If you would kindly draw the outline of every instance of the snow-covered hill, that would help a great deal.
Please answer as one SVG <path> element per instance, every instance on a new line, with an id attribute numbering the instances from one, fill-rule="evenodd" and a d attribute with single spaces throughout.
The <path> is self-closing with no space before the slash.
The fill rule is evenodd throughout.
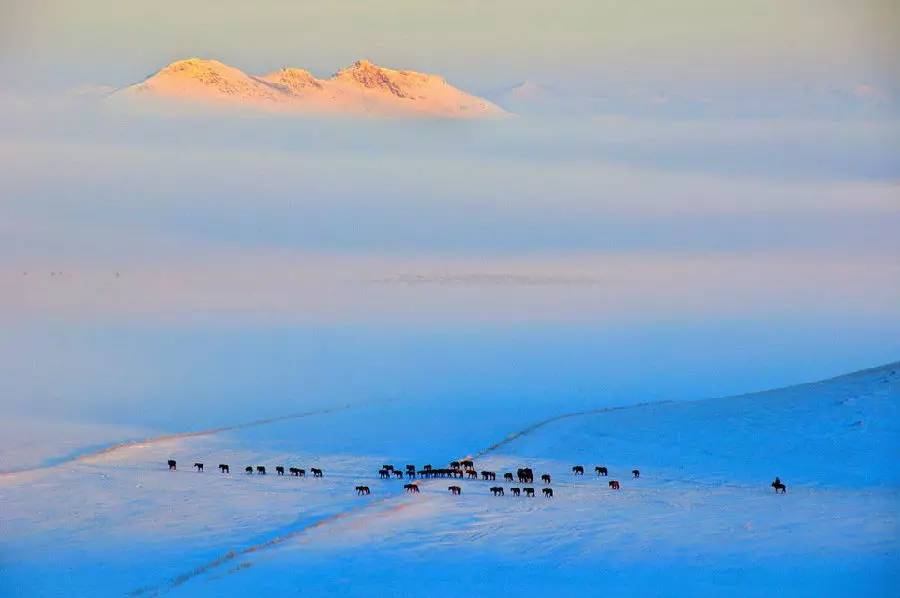
<path id="1" fill-rule="evenodd" d="M 477 118 L 504 115 L 502 109 L 488 101 L 461 91 L 436 75 L 385 68 L 362 59 L 327 79 L 318 79 L 304 69 L 287 68 L 261 76 L 254 76 L 215 60 L 192 58 L 171 63 L 140 83 L 123 88 L 111 96 L 114 101 L 164 101 L 200 105 L 259 109 L 275 112 L 293 112 L 360 115 L 415 116 L 450 118 Z"/>
<path id="2" fill-rule="evenodd" d="M 3 533 L 0 537 L 0 593 L 7 595 L 249 595 L 303 592 L 308 595 L 396 595 L 402 592 L 447 596 L 545 592 L 551 595 L 770 595 L 773 591 L 806 596 L 889 595 L 898 582 L 900 493 L 900 362 L 826 381 L 731 398 L 651 404 L 566 414 L 497 433 L 495 442 L 484 442 L 486 427 L 435 417 L 395 404 L 346 409 L 190 436 L 159 438 L 0 477 Z M 404 494 L 401 480 L 380 480 L 375 472 L 384 463 L 441 464 L 438 454 L 447 460 L 472 455 L 478 467 L 502 473 L 526 464 L 553 477 L 554 498 L 513 498 L 505 482 L 421 480 L 419 495 Z M 324 467 L 322 479 L 272 476 L 275 464 Z M 768 484 L 776 474 L 788 484 L 788 494 L 776 496 Z M 243 465 L 268 464 L 268 476 L 242 474 Z M 358 498 L 352 488 L 360 483 L 372 487 L 372 496 Z M 462 497 L 450 497 L 446 487 L 453 482 L 463 487 Z M 609 479 L 592 474 L 595 464 L 609 467 Z M 487 488 L 503 485 L 507 495 L 494 498 Z M 214 470 L 219 462 L 233 465 L 229 476 Z M 166 458 L 179 460 L 179 471 L 166 471 Z M 207 472 L 191 471 L 193 461 L 205 461 Z M 572 465 L 585 465 L 586 476 L 573 476 Z M 612 478 L 622 482 L 619 492 L 607 487 Z M 642 470 L 639 480 L 630 478 L 633 467 Z"/>

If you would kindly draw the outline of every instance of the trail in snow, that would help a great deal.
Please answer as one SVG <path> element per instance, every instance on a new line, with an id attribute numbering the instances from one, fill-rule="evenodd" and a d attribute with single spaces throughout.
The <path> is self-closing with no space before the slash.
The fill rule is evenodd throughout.
<path id="1" fill-rule="evenodd" d="M 143 588 L 130 592 L 134 596 L 158 595 L 174 589 L 193 579 L 220 567 L 240 557 L 278 546 L 290 540 L 296 539 L 313 530 L 342 521 L 352 516 L 365 514 L 407 495 L 399 493 L 355 507 L 350 508 L 319 519 L 315 522 L 306 524 L 296 529 L 276 535 L 266 541 L 242 548 L 229 550 L 217 558 L 171 579 L 160 586 Z M 517 432 L 507 435 L 504 439 L 477 452 L 476 457 L 484 456 L 547 425 L 570 418 L 668 403 L 672 401 L 661 401 L 622 406 L 593 409 L 556 415 L 539 421 Z M 446 481 L 444 478 L 428 480 L 421 480 L 417 483 L 421 486 Z M 398 505 L 398 509 L 407 505 Z"/>
<path id="2" fill-rule="evenodd" d="M 91 449 L 48 459 L 40 465 L 0 471 L 0 479 L 17 475 L 49 469 L 70 463 L 82 461 L 110 454 L 125 449 L 146 446 L 173 440 L 213 435 L 221 433 L 266 425 L 282 421 L 332 413 L 350 409 L 362 405 L 347 404 L 339 406 L 326 408 L 293 414 L 271 417 L 233 425 L 201 430 L 167 434 L 143 439 L 126 441 L 96 449 Z"/>
<path id="3" fill-rule="evenodd" d="M 239 549 L 230 550 L 215 559 L 171 579 L 160 586 L 143 588 L 130 592 L 130 596 L 154 596 L 174 589 L 193 579 L 230 562 L 240 557 L 278 546 L 311 531 L 348 518 L 355 515 L 376 509 L 403 495 L 399 494 L 374 500 L 358 507 L 343 510 L 307 523 L 300 523 L 300 527 L 293 529 L 289 528 L 263 542 Z"/>
<path id="4" fill-rule="evenodd" d="M 537 422 L 517 432 L 510 434 L 500 441 L 476 453 L 475 457 L 480 457 L 495 451 L 510 443 L 528 435 L 549 424 L 570 418 L 644 407 L 651 405 L 660 405 L 670 403 L 673 401 L 657 401 L 655 402 L 647 402 L 624 406 L 608 407 L 569 413 L 553 416 Z"/>

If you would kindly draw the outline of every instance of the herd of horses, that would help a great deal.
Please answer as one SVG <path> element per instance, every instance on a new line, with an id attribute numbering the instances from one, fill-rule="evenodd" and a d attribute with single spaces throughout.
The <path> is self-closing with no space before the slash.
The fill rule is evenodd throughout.
<path id="1" fill-rule="evenodd" d="M 244 469 L 245 473 L 252 475 L 255 471 L 257 475 L 266 475 L 267 471 L 266 466 L 256 465 L 258 466 L 246 466 Z M 287 471 L 290 475 L 298 477 L 306 477 L 306 469 L 294 467 L 289 467 Z M 324 477 L 324 473 L 321 468 L 311 467 L 310 472 L 313 477 Z M 218 468 L 222 474 L 230 474 L 230 468 L 229 464 L 219 464 Z M 177 470 L 177 461 L 170 458 L 167 462 L 169 470 Z M 276 466 L 275 469 L 277 475 L 281 476 L 285 475 L 285 470 L 284 466 Z M 204 471 L 204 464 L 200 462 L 196 462 L 192 465 L 199 472 Z"/>
<path id="2" fill-rule="evenodd" d="M 496 472 L 487 470 L 477 471 L 472 460 L 451 461 L 448 468 L 435 468 L 429 463 L 418 470 L 414 464 L 407 464 L 404 471 L 386 463 L 377 471 L 381 479 L 450 478 L 495 481 L 497 477 Z M 534 473 L 530 467 L 518 468 L 514 477 L 512 472 L 503 473 L 504 482 L 525 484 L 534 483 Z M 526 497 L 535 497 L 534 487 L 509 487 L 512 496 L 521 496 L 523 490 Z M 257 465 L 244 467 L 245 474 L 267 475 L 266 466 Z M 287 470 L 291 476 L 306 477 L 306 469 L 289 466 Z M 777 476 L 771 485 L 775 489 L 775 493 L 786 493 L 786 487 Z M 405 492 L 416 494 L 420 492 L 416 481 L 404 485 Z M 488 489 L 493 496 L 505 496 L 505 488 L 501 486 L 493 486 Z M 371 495 L 371 489 L 365 485 L 359 485 L 355 487 L 358 496 Z M 598 477 L 608 477 L 609 472 L 606 466 L 595 466 L 594 470 Z M 454 496 L 462 495 L 462 488 L 457 485 L 450 485 L 447 490 Z M 573 476 L 584 475 L 585 471 L 583 465 L 576 465 L 571 468 Z M 310 472 L 313 477 L 320 478 L 325 475 L 321 468 L 311 467 Z M 608 480 L 608 487 L 613 490 L 619 490 L 622 484 L 617 480 Z M 546 473 L 539 476 L 543 484 L 550 485 L 552 480 L 550 473 Z M 548 498 L 553 498 L 553 488 L 542 488 L 542 495 Z M 230 466 L 226 464 L 218 464 L 221 473 L 230 475 Z M 167 463 L 169 470 L 177 470 L 177 462 L 170 458 Z M 276 475 L 285 476 L 285 467 L 280 465 L 275 467 Z M 204 471 L 204 463 L 196 462 L 192 465 L 199 472 Z M 640 470 L 634 468 L 631 472 L 633 480 L 640 478 Z"/>
<path id="3" fill-rule="evenodd" d="M 497 472 L 485 470 L 478 472 L 472 460 L 451 461 L 448 468 L 435 468 L 429 464 L 418 470 L 414 464 L 407 464 L 403 470 L 391 464 L 384 464 L 378 471 L 380 479 L 451 478 L 491 481 L 497 481 Z M 515 477 L 511 471 L 503 474 L 504 482 L 514 483 L 516 481 L 523 484 L 534 482 L 534 472 L 530 467 L 517 468 Z M 535 497 L 535 487 L 510 487 L 511 496 L 521 496 L 523 491 L 526 497 Z M 505 488 L 501 486 L 493 486 L 488 489 L 493 496 L 505 496 Z M 414 482 L 404 485 L 404 490 L 409 493 L 419 493 L 418 484 Z M 462 495 L 462 488 L 457 485 L 450 485 L 447 490 L 454 496 Z M 598 476 L 608 476 L 608 467 L 597 465 L 594 469 Z M 356 486 L 357 495 L 368 495 L 372 492 L 368 486 Z M 584 466 L 576 465 L 571 468 L 573 475 L 584 475 Z M 607 483 L 610 489 L 618 490 L 622 487 L 618 480 L 611 480 Z M 542 495 L 551 499 L 554 495 L 553 488 L 541 488 Z M 546 473 L 540 476 L 541 481 L 547 485 L 551 484 L 552 478 L 550 474 Z M 636 468 L 631 472 L 634 479 L 640 478 L 640 471 Z"/>

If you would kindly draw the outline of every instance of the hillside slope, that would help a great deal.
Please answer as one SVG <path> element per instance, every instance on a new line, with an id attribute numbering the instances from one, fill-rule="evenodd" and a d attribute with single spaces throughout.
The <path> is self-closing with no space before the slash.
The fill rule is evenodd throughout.
<path id="1" fill-rule="evenodd" d="M 900 458 L 900 362 L 823 381 L 732 397 L 693 401 L 658 403 L 576 416 L 552 424 L 495 449 L 499 453 L 512 452 L 524 458 L 550 455 L 575 461 L 615 460 L 624 464 L 648 464 L 708 480 L 737 480 L 761 483 L 777 474 L 800 484 L 821 486 L 900 485 L 900 469 L 894 465 Z"/>
<path id="2" fill-rule="evenodd" d="M 691 596 L 701 594 L 764 596 L 785 588 L 799 596 L 890 595 L 900 572 L 900 488 L 895 467 L 900 433 L 900 363 L 820 382 L 724 399 L 634 406 L 558 416 L 513 432 L 487 447 L 458 446 L 466 422 L 410 416 L 406 405 L 380 405 L 189 437 L 168 438 L 0 479 L 4 533 L 0 539 L 0 594 L 26 596 L 59 594 L 222 595 L 264 593 L 363 596 L 415 591 L 440 596 L 542 591 L 558 595 L 632 595 Z M 451 458 L 474 454 L 478 468 L 504 473 L 526 464 L 552 476 L 553 499 L 509 496 L 515 484 L 469 480 L 419 480 L 420 495 L 404 494 L 404 480 L 380 480 L 376 473 L 381 464 L 433 461 L 438 448 Z M 322 479 L 271 476 L 273 464 L 324 467 Z M 777 474 L 788 484 L 788 494 L 776 496 L 767 483 Z M 240 474 L 245 464 L 268 464 L 269 476 Z M 231 476 L 213 470 L 218 462 L 232 463 Z M 592 475 L 593 465 L 607 465 L 609 478 Z M 373 494 L 359 498 L 352 488 L 368 484 Z M 189 469 L 195 459 L 208 463 L 204 474 Z M 178 458 L 179 471 L 166 471 L 166 458 Z M 447 485 L 462 485 L 462 497 L 450 497 Z M 493 497 L 488 487 L 503 486 L 506 496 Z M 574 464 L 585 465 L 584 477 L 570 473 Z M 610 478 L 622 481 L 619 492 L 608 488 Z M 639 480 L 630 478 L 633 467 L 642 470 Z"/>

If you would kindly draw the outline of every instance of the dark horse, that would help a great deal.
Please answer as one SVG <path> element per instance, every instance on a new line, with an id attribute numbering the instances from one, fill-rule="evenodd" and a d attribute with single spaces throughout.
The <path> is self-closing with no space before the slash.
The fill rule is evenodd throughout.
<path id="1" fill-rule="evenodd" d="M 482 471 L 481 474 L 483 480 L 495 480 L 496 476 L 495 472 L 487 471 Z"/>
<path id="2" fill-rule="evenodd" d="M 265 475 L 266 473 L 266 467 L 264 466 L 256 466 L 256 472 L 261 475 Z"/>
<path id="3" fill-rule="evenodd" d="M 219 464 L 218 468 L 220 469 L 221 473 L 230 473 L 230 470 L 229 465 L 225 464 Z"/>
<path id="4" fill-rule="evenodd" d="M 515 487 L 510 488 L 510 489 L 513 496 L 520 496 L 521 492 L 520 488 L 516 487 Z"/>
<path id="5" fill-rule="evenodd" d="M 388 479 L 390 476 L 390 471 L 386 469 L 381 469 L 380 468 L 379 473 L 381 479 Z"/>
<path id="6" fill-rule="evenodd" d="M 299 477 L 300 475 L 300 469 L 296 467 L 290 467 L 289 469 L 289 473 L 293 476 Z"/>
<path id="7" fill-rule="evenodd" d="M 606 476 L 608 475 L 608 471 L 607 467 L 603 466 L 598 466 L 594 468 L 598 476 Z"/>
<path id="8" fill-rule="evenodd" d="M 460 495 L 461 493 L 461 487 L 457 486 L 449 486 L 448 489 L 452 495 Z"/>
<path id="9" fill-rule="evenodd" d="M 282 466 L 276 466 L 276 473 L 281 476 L 283 476 L 285 471 L 284 467 Z"/>
<path id="10" fill-rule="evenodd" d="M 504 473 L 504 481 L 511 482 L 513 482 L 513 474 L 508 472 L 506 473 Z"/>
<path id="11" fill-rule="evenodd" d="M 405 491 L 409 493 L 419 493 L 420 491 L 418 485 L 414 483 L 409 483 L 411 484 L 405 484 L 404 487 Z"/>
<path id="12" fill-rule="evenodd" d="M 309 470 L 313 473 L 313 477 L 323 477 L 323 472 L 321 469 L 317 468 L 312 468 Z"/>
<path id="13" fill-rule="evenodd" d="M 249 466 L 245 467 L 245 472 L 248 474 L 252 474 L 253 472 L 253 468 L 252 466 Z"/>
<path id="14" fill-rule="evenodd" d="M 176 465 L 176 461 L 171 459 L 167 462 L 169 470 L 175 470 L 177 469 Z"/>
<path id="15" fill-rule="evenodd" d="M 549 484 L 551 483 L 551 476 L 548 474 L 543 474 L 541 477 L 542 482 Z"/>
<path id="16" fill-rule="evenodd" d="M 491 487 L 490 489 L 491 493 L 495 496 L 503 496 L 504 494 L 504 490 L 502 487 L 496 486 L 498 487 Z"/>
<path id="17" fill-rule="evenodd" d="M 620 490 L 620 484 L 617 480 L 613 480 L 608 482 L 609 488 L 616 490 Z"/>
<path id="18" fill-rule="evenodd" d="M 777 476 L 771 485 L 775 489 L 776 495 L 780 490 L 782 494 L 786 494 L 786 486 Z"/>
<path id="19" fill-rule="evenodd" d="M 403 478 L 403 472 L 399 470 L 394 470 L 393 473 L 396 478 L 401 479 Z"/>
<path id="20" fill-rule="evenodd" d="M 370 494 L 370 490 L 368 486 L 356 486 L 355 489 L 356 490 L 358 495 L 368 495 Z"/>
<path id="21" fill-rule="evenodd" d="M 534 497 L 535 491 L 535 489 L 531 487 L 525 487 L 524 490 L 526 497 Z"/>
<path id="22" fill-rule="evenodd" d="M 546 497 L 551 498 L 553 497 L 553 489 L 551 488 L 544 488 L 543 487 L 542 492 Z"/>
<path id="23" fill-rule="evenodd" d="M 633 478 L 635 478 L 636 479 L 640 477 L 640 472 L 638 469 L 634 469 L 633 471 L 632 469 Z"/>
<path id="24" fill-rule="evenodd" d="M 572 467 L 572 471 L 574 475 L 584 475 L 584 470 L 583 466 L 577 465 Z"/>
<path id="25" fill-rule="evenodd" d="M 196 462 L 193 466 L 198 469 L 196 470 L 199 472 L 203 471 L 204 467 L 203 463 Z"/>

